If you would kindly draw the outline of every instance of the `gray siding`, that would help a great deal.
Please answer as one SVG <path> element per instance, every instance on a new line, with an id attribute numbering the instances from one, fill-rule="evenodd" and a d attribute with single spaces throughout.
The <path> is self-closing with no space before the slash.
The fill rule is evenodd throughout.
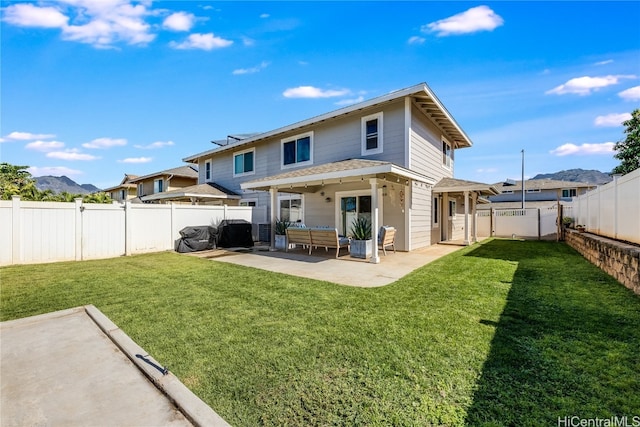
<path id="1" fill-rule="evenodd" d="M 412 106 L 412 114 L 410 140 L 410 169 L 430 177 L 434 178 L 436 182 L 445 177 L 453 177 L 453 167 L 450 169 L 444 166 L 442 160 L 442 145 L 441 141 L 442 133 L 425 115 L 414 106 Z M 455 149 L 453 155 L 455 158 Z"/>
<path id="2" fill-rule="evenodd" d="M 411 222 L 411 250 L 431 245 L 431 235 L 432 193 L 431 189 L 418 185 L 414 184 L 411 190 L 410 218 Z"/>

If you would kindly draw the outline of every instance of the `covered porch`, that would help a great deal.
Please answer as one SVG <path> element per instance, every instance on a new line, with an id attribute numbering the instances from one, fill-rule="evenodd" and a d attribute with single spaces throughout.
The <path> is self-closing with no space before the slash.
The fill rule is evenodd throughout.
<path id="1" fill-rule="evenodd" d="M 350 159 L 296 170 L 242 183 L 241 188 L 245 191 L 264 191 L 269 193 L 270 221 L 273 225 L 278 218 L 280 197 L 284 194 L 300 194 L 304 213 L 303 218 L 291 218 L 302 221 L 308 226 L 326 226 L 335 227 L 340 235 L 349 236 L 352 219 L 360 216 L 368 217 L 372 226 L 372 250 L 371 263 L 379 263 L 378 246 L 378 232 L 381 225 L 390 225 L 396 228 L 396 241 L 398 250 L 408 250 L 409 246 L 410 233 L 407 216 L 412 186 L 430 187 L 435 183 L 433 179 L 388 162 L 362 159 Z M 272 227 L 271 243 L 275 241 L 275 231 Z"/>
<path id="2" fill-rule="evenodd" d="M 434 217 L 439 225 L 440 233 L 438 243 L 469 245 L 478 241 L 477 210 L 478 204 L 489 203 L 488 196 L 499 194 L 497 189 L 493 185 L 452 178 L 443 178 L 433 188 L 434 197 L 438 200 Z"/>

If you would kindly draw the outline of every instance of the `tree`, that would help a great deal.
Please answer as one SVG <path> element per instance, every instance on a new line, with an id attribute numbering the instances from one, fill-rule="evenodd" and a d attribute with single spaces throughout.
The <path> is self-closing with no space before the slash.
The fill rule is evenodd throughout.
<path id="1" fill-rule="evenodd" d="M 22 166 L 12 165 L 8 163 L 0 163 L 0 199 L 5 200 L 10 200 L 13 195 L 17 195 L 26 200 L 34 200 L 39 192 L 31 175 L 27 170 L 28 166 Z"/>
<path id="2" fill-rule="evenodd" d="M 626 128 L 624 132 L 627 137 L 622 141 L 617 142 L 613 149 L 618 152 L 613 157 L 621 161 L 621 165 L 616 166 L 611 173 L 618 174 L 626 174 L 640 168 L 640 109 L 635 109 L 632 113 L 632 118 L 622 123 Z"/>

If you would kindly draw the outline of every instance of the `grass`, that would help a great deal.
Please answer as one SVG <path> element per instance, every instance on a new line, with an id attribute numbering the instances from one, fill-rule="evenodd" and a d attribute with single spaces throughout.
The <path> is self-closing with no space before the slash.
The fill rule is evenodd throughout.
<path id="1" fill-rule="evenodd" d="M 277 425 L 459 425 L 516 426 L 557 425 L 557 417 L 578 416 L 585 418 L 640 415 L 640 299 L 563 243 L 492 240 L 456 252 L 422 268 L 391 285 L 373 289 L 354 288 L 169 253 L 145 255 L 97 261 L 6 267 L 1 270 L 0 316 L 7 320 L 88 304 L 95 305 L 234 426 Z"/>

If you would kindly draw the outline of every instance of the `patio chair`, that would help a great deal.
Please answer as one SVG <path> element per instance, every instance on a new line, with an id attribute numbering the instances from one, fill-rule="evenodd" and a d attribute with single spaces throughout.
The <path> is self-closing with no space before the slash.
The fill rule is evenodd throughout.
<path id="1" fill-rule="evenodd" d="M 386 248 L 389 246 L 393 247 L 393 252 L 396 253 L 395 246 L 395 236 L 396 230 L 394 227 L 386 226 L 382 226 L 380 229 L 378 239 L 379 246 L 381 247 L 385 256 L 386 256 Z"/>

